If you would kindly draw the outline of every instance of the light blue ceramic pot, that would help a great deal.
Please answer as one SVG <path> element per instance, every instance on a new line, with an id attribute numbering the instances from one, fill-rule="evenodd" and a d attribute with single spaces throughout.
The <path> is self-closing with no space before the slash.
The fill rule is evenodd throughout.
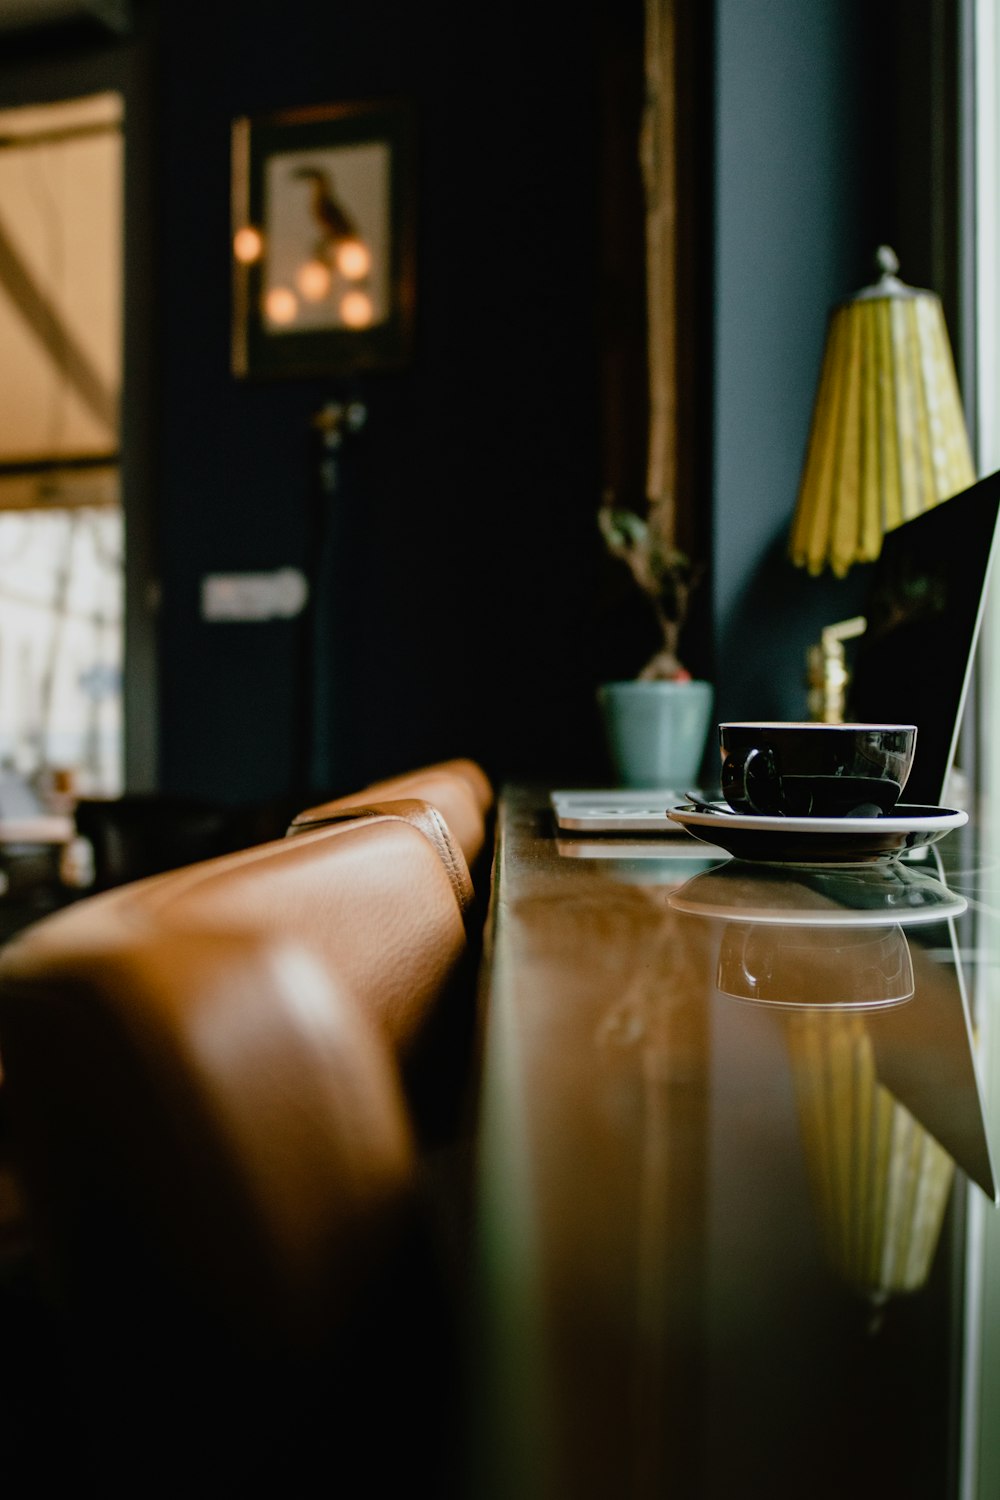
<path id="1" fill-rule="evenodd" d="M 634 788 L 662 788 L 683 791 L 699 783 L 713 708 L 713 686 L 706 681 L 649 681 L 629 680 L 602 684 L 597 691 L 609 753 L 620 786 Z"/>

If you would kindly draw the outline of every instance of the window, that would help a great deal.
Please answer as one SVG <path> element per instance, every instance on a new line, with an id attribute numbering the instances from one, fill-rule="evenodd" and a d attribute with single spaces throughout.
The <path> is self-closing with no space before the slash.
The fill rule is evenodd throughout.
<path id="1" fill-rule="evenodd" d="M 65 772 L 82 792 L 112 795 L 122 786 L 123 528 L 119 492 L 119 400 L 121 377 L 122 101 L 110 91 L 71 101 L 0 112 L 0 764 L 33 778 Z"/>

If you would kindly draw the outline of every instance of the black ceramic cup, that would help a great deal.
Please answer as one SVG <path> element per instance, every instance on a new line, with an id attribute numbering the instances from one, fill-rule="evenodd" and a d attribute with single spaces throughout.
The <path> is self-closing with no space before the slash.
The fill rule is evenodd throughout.
<path id="1" fill-rule="evenodd" d="M 720 723 L 721 787 L 727 803 L 743 815 L 836 817 L 888 815 L 896 805 L 912 766 L 917 731 L 915 725 L 856 723 L 835 725 L 813 722 L 746 722 Z"/>

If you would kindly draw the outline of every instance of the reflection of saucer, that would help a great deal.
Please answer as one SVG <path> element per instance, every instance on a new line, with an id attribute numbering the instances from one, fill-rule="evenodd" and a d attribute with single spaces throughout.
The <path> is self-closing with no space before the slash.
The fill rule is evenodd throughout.
<path id="1" fill-rule="evenodd" d="M 901 1004 L 914 994 L 914 977 L 909 945 L 899 924 L 880 927 L 784 927 L 754 922 L 728 923 L 720 945 L 716 985 L 721 992 L 739 1000 L 788 1009 L 869 1010 Z"/>
<path id="2" fill-rule="evenodd" d="M 637 837 L 618 839 L 611 835 L 602 835 L 591 838 L 573 837 L 557 838 L 554 843 L 558 856 L 566 858 L 657 861 L 676 871 L 691 874 L 725 858 L 725 851 L 697 842 L 692 842 L 681 836 L 673 841 Z"/>
<path id="3" fill-rule="evenodd" d="M 938 921 L 961 915 L 967 908 L 967 900 L 930 875 L 896 860 L 867 866 L 813 869 L 759 868 L 732 861 L 701 872 L 667 896 L 671 907 L 700 916 L 788 925 L 853 927 Z"/>
<path id="4" fill-rule="evenodd" d="M 742 816 L 734 813 L 721 801 L 717 811 L 696 809 L 688 803 L 668 810 L 667 817 L 686 828 L 692 835 L 721 847 L 737 858 L 771 863 L 803 865 L 863 864 L 894 859 L 906 850 L 930 844 L 969 821 L 967 812 L 927 806 L 898 804 L 892 814 L 877 818 L 839 818 Z"/>

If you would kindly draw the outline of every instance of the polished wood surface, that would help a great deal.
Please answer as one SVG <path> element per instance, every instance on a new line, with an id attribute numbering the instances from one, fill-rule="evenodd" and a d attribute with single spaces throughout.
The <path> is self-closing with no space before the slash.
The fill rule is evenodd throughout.
<path id="1" fill-rule="evenodd" d="M 492 1497 L 678 1497 L 682 1500 L 979 1497 L 1000 1494 L 989 1413 L 1000 1389 L 993 1325 L 1000 1302 L 995 1170 L 994 918 L 1000 910 L 1000 879 L 971 824 L 914 859 L 835 871 L 747 864 L 687 839 L 582 840 L 556 834 L 545 788 L 507 788 L 501 800 L 486 967 L 470 1380 L 473 1399 L 472 1492 Z"/>

